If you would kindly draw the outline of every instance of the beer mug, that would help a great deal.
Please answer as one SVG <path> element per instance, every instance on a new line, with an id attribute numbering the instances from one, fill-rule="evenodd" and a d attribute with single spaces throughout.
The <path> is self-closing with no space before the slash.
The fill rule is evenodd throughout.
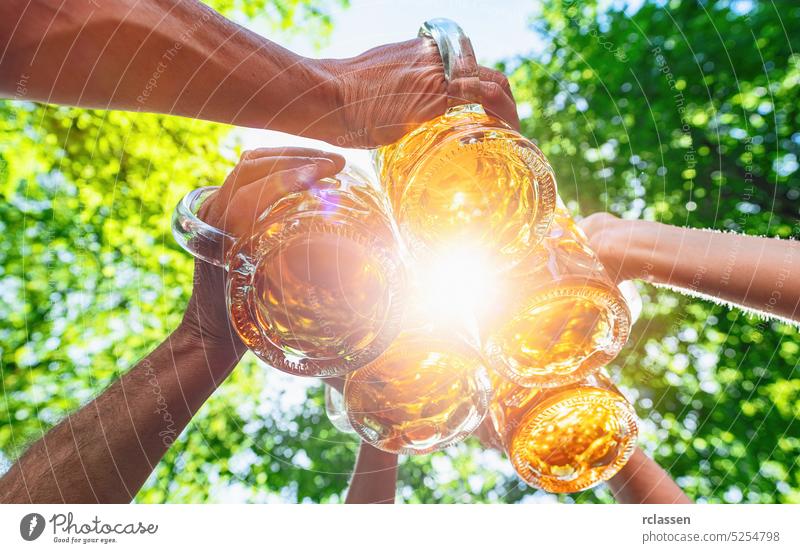
<path id="1" fill-rule="evenodd" d="M 383 192 L 363 173 L 351 166 L 335 177 L 319 181 L 322 186 L 286 195 L 261 214 L 248 236 L 233 236 L 200 220 L 197 215 L 202 204 L 218 187 L 201 188 L 190 193 L 179 202 L 173 217 L 173 234 L 181 246 L 196 257 L 227 269 L 227 307 L 235 330 L 250 350 L 272 367 L 298 376 L 338 376 L 361 367 L 378 357 L 394 339 L 401 327 L 404 304 L 405 271 L 402 245 Z"/>
<path id="2" fill-rule="evenodd" d="M 504 284 L 510 292 L 504 300 L 505 305 L 488 331 L 484 350 L 491 367 L 507 378 L 523 386 L 556 387 L 580 380 L 612 360 L 626 343 L 633 319 L 629 302 L 635 307 L 637 316 L 641 306 L 635 289 L 629 282 L 620 288 L 612 280 L 593 251 L 589 247 L 587 238 L 560 202 L 547 235 L 531 255 L 512 270 Z"/>
<path id="3" fill-rule="evenodd" d="M 370 364 L 347 375 L 344 390 L 344 401 L 350 425 L 366 442 L 383 451 L 404 454 L 424 454 L 439 450 L 463 440 L 481 424 L 488 410 L 491 388 L 487 373 L 479 353 L 467 340 L 455 335 L 439 334 L 426 326 L 408 330 L 404 330 L 382 356 Z"/>
<path id="4" fill-rule="evenodd" d="M 380 148 L 373 153 L 373 161 L 393 207 L 399 225 L 410 247 L 441 252 L 468 244 L 482 254 L 489 253 L 498 269 L 511 266 L 525 256 L 548 230 L 556 202 L 556 183 L 553 172 L 541 151 L 530 141 L 503 122 L 487 114 L 479 103 L 480 85 L 475 57 L 470 41 L 456 23 L 446 19 L 435 19 L 425 23 L 419 34 L 431 38 L 436 42 L 443 61 L 446 77 L 451 86 L 455 83 L 462 96 L 445 114 L 418 127 L 393 144 Z"/>
<path id="5" fill-rule="evenodd" d="M 579 382 L 564 387 L 547 389 L 525 388 L 494 374 L 495 394 L 491 406 L 492 423 L 515 470 L 526 483 L 551 493 L 571 493 L 587 489 L 611 478 L 624 466 L 635 450 L 638 428 L 635 412 L 632 406 L 616 388 L 603 370 L 598 372 Z"/>

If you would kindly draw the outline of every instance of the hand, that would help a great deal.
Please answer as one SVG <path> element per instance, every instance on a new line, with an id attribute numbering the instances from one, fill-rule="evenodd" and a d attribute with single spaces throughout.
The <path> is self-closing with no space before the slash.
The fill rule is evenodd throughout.
<path id="1" fill-rule="evenodd" d="M 623 220 L 611 214 L 603 212 L 598 212 L 585 218 L 578 223 L 589 239 L 590 246 L 598 256 L 611 277 L 617 283 L 637 276 L 627 274 L 624 265 L 627 246 L 631 235 L 633 222 Z"/>
<path id="2" fill-rule="evenodd" d="M 209 224 L 237 236 L 244 236 L 262 213 L 284 195 L 308 188 L 320 179 L 336 175 L 344 166 L 344 159 L 338 155 L 305 148 L 266 148 L 245 152 L 220 189 L 201 206 L 199 217 Z M 196 259 L 193 292 L 181 326 L 197 340 L 203 348 L 231 348 L 240 356 L 244 353 L 245 347 L 230 323 L 226 302 L 226 271 L 221 268 Z"/>
<path id="3" fill-rule="evenodd" d="M 430 39 L 418 38 L 409 41 L 377 47 L 351 59 L 320 61 L 337 84 L 340 116 L 337 120 L 338 129 L 325 139 L 329 142 L 343 147 L 369 148 L 394 142 L 418 125 L 444 113 L 448 105 L 448 97 L 458 97 L 458 91 L 448 89 L 440 54 L 435 44 Z M 481 96 L 480 100 L 488 112 L 504 121 L 519 130 L 519 121 L 514 100 L 508 81 L 502 73 L 481 66 L 479 70 Z"/>

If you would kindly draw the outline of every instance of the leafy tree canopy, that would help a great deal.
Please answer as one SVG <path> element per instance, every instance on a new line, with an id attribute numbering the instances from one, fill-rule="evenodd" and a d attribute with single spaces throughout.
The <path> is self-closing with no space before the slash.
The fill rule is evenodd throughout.
<path id="1" fill-rule="evenodd" d="M 793 2 L 647 2 L 634 13 L 574 0 L 550 0 L 530 24 L 550 42 L 543 53 L 507 61 L 516 98 L 531 115 L 522 120 L 524 133 L 538 141 L 556 169 L 562 196 L 584 215 L 599 209 L 673 224 L 796 238 L 800 192 L 797 94 L 800 77 L 800 8 Z M 191 188 L 221 182 L 235 155 L 225 126 L 171 117 L 50 107 L 7 101 L 0 103 L 0 366 L 0 460 L 7 465 L 53 424 L 97 394 L 157 344 L 178 323 L 190 292 L 192 264 L 169 235 L 169 218 L 176 201 Z M 626 349 L 612 367 L 642 418 L 642 443 L 695 499 L 713 502 L 800 502 L 800 432 L 800 377 L 796 371 L 800 342 L 796 329 L 666 290 L 641 286 L 645 310 Z M 184 432 L 136 499 L 141 502 L 262 501 L 340 502 L 354 460 L 355 440 L 336 431 L 325 418 L 320 385 L 266 369 L 248 357 Z M 407 502 L 612 501 L 605 487 L 571 496 L 549 496 L 521 485 L 502 456 L 471 440 L 445 452 L 403 460 L 398 497 Z M 217 0 L 214 7 L 241 17 L 264 17 L 277 29 L 318 33 L 331 27 L 327 9 L 307 1 Z"/>

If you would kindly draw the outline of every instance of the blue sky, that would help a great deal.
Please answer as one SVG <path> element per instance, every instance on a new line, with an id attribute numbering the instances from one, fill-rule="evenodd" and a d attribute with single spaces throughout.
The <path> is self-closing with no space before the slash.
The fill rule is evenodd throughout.
<path id="1" fill-rule="evenodd" d="M 349 57 L 380 44 L 406 40 L 415 36 L 422 22 L 435 17 L 446 17 L 457 21 L 470 37 L 481 62 L 489 62 L 527 52 L 541 45 L 541 41 L 527 27 L 528 17 L 538 9 L 536 0 L 510 0 L 500 1 L 472 0 L 352 0 L 349 8 L 336 8 L 333 13 L 334 29 L 330 42 L 319 54 L 323 57 Z M 304 55 L 316 55 L 309 40 L 297 37 L 284 45 Z"/>

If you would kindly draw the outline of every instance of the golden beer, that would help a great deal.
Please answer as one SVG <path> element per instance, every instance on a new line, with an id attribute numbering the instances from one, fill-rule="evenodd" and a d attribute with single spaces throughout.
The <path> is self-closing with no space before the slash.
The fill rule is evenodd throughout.
<path id="1" fill-rule="evenodd" d="M 525 388 L 496 375 L 492 378 L 495 388 L 491 408 L 492 423 L 516 472 L 526 483 L 551 493 L 572 493 L 586 489 L 610 478 L 624 466 L 634 451 L 638 434 L 638 428 L 634 409 L 602 371 L 570 386 L 547 389 Z"/>
<path id="2" fill-rule="evenodd" d="M 445 114 L 420 126 L 394 144 L 378 149 L 375 158 L 376 167 L 394 210 L 399 226 L 410 245 L 446 253 L 449 249 L 469 247 L 479 252 L 492 254 L 499 268 L 516 263 L 529 252 L 549 227 L 556 201 L 556 185 L 553 172 L 543 154 L 534 144 L 501 121 L 486 114 L 480 104 L 454 106 Z"/>
<path id="3" fill-rule="evenodd" d="M 589 246 L 586 238 L 563 207 L 559 207 L 547 236 L 532 255 L 515 268 L 504 282 L 509 292 L 505 300 L 506 306 L 489 326 L 485 350 L 491 367 L 522 386 L 556 387 L 580 380 L 615 357 L 627 341 L 631 323 L 630 311 L 624 297 Z"/>
<path id="4" fill-rule="evenodd" d="M 238 240 L 229 253 L 228 302 L 231 321 L 244 342 L 256 355 L 273 367 L 300 376 L 331 376 L 344 374 L 377 358 L 388 346 L 400 330 L 404 300 L 405 272 L 399 239 L 383 193 L 362 174 L 350 169 L 317 188 L 285 196 L 260 218 L 250 236 Z"/>
<path id="5" fill-rule="evenodd" d="M 402 332 L 383 355 L 370 364 L 347 375 L 344 391 L 344 402 L 351 426 L 365 441 L 384 451 L 406 454 L 424 454 L 444 448 L 462 440 L 479 426 L 487 412 L 490 393 L 488 377 L 478 352 L 466 342 L 451 336 L 443 337 L 424 328 Z"/>

